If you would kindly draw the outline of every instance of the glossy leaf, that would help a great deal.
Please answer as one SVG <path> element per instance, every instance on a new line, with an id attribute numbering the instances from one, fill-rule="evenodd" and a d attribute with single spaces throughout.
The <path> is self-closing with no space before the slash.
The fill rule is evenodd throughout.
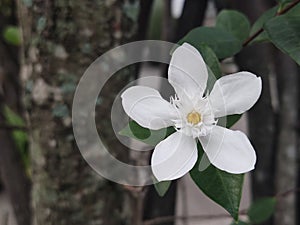
<path id="1" fill-rule="evenodd" d="M 251 205 L 248 211 L 248 216 L 251 223 L 252 224 L 259 224 L 265 221 L 271 217 L 274 212 L 276 203 L 276 199 L 274 197 L 271 197 L 267 198 L 263 198 L 259 200 L 258 200 Z"/>
<path id="2" fill-rule="evenodd" d="M 183 38 L 179 42 L 180 45 L 186 42 L 194 46 L 195 48 L 200 49 L 203 44 L 209 46 L 220 60 L 226 58 L 231 57 L 240 51 L 242 47 L 242 42 L 232 34 L 228 32 L 223 29 L 214 27 L 199 27 L 192 30 Z"/>
<path id="3" fill-rule="evenodd" d="M 156 191 L 160 197 L 163 197 L 167 192 L 171 184 L 171 181 L 163 181 L 161 182 L 155 183 L 154 186 Z"/>
<path id="4" fill-rule="evenodd" d="M 264 24 L 275 16 L 278 9 L 278 6 L 276 6 L 272 8 L 263 13 L 259 18 L 253 25 L 250 32 L 250 35 L 252 35 L 254 34 L 262 28 L 263 28 Z M 256 37 L 252 43 L 255 42 L 260 42 L 267 41 L 268 39 L 268 37 L 265 31 L 264 30 L 261 34 Z"/>
<path id="5" fill-rule="evenodd" d="M 283 52 L 288 55 L 300 66 L 300 14 L 297 15 L 284 15 L 276 17 L 267 22 L 264 27 L 267 33 L 269 38 L 275 46 Z"/>
<path id="6" fill-rule="evenodd" d="M 5 41 L 10 44 L 13 45 L 17 46 L 21 45 L 21 34 L 19 28 L 15 26 L 8 26 L 8 27 L 4 29 L 3 36 Z"/>
<path id="7" fill-rule="evenodd" d="M 220 170 L 215 167 L 211 164 L 205 170 L 201 171 L 199 169 L 199 164 L 204 154 L 202 147 L 198 143 L 198 160 L 194 168 L 190 172 L 191 177 L 196 184 L 208 197 L 227 210 L 232 216 L 236 220 L 238 220 L 239 210 L 244 178 L 244 174 L 231 174 Z"/>
<path id="8" fill-rule="evenodd" d="M 246 40 L 249 35 L 250 31 L 250 23 L 246 16 L 243 14 L 237 11 L 233 10 L 222 10 L 218 15 L 216 21 L 216 27 L 226 30 L 237 38 L 242 41 Z"/>
<path id="9" fill-rule="evenodd" d="M 151 146 L 155 146 L 171 134 L 175 132 L 175 129 L 172 127 L 162 129 L 158 130 L 152 130 L 142 127 L 134 121 L 130 121 L 128 125 L 123 129 L 119 132 L 119 134 L 125 136 L 136 139 Z"/>

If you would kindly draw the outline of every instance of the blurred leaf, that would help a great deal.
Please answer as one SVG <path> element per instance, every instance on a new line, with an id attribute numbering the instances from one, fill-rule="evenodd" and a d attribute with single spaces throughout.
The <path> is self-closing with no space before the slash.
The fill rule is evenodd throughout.
<path id="1" fill-rule="evenodd" d="M 13 138 L 18 151 L 19 151 L 22 160 L 25 168 L 28 173 L 29 171 L 30 163 L 28 151 L 27 146 L 28 140 L 28 136 L 26 132 L 21 130 L 14 130 L 12 133 Z M 25 123 L 23 119 L 17 114 L 13 111 L 7 106 L 3 106 L 3 114 L 7 123 L 11 126 L 14 126 L 25 127 Z"/>
<path id="2" fill-rule="evenodd" d="M 171 184 L 171 181 L 163 181 L 161 182 L 155 183 L 154 186 L 156 191 L 160 197 L 163 197 L 167 192 Z"/>
<path id="3" fill-rule="evenodd" d="M 47 18 L 43 16 L 41 17 L 37 20 L 36 28 L 37 26 L 37 31 L 40 33 L 46 28 L 47 24 Z"/>
<path id="4" fill-rule="evenodd" d="M 255 34 L 258 31 L 263 27 L 265 23 L 275 16 L 278 9 L 278 6 L 276 6 L 264 12 L 254 24 L 251 29 L 250 34 L 251 35 Z M 256 37 L 252 43 L 255 42 L 260 42 L 267 41 L 268 39 L 268 37 L 265 31 L 264 30 L 261 34 Z"/>
<path id="5" fill-rule="evenodd" d="M 12 45 L 19 46 L 20 46 L 22 42 L 21 35 L 19 28 L 15 26 L 9 26 L 4 29 L 3 34 L 4 40 L 8 43 Z"/>
<path id="6" fill-rule="evenodd" d="M 275 209 L 276 201 L 277 200 L 273 197 L 268 197 L 270 198 L 263 198 L 254 202 L 250 207 L 248 211 L 249 221 L 250 219 L 251 224 L 259 224 L 265 221 L 271 217 Z"/>
<path id="7" fill-rule="evenodd" d="M 237 38 L 242 41 L 246 40 L 249 35 L 250 31 L 250 23 L 247 17 L 243 14 L 237 11 L 233 10 L 222 10 L 218 15 L 216 21 L 216 27 L 226 30 Z"/>
<path id="8" fill-rule="evenodd" d="M 202 171 L 199 170 L 199 164 L 204 154 L 202 147 L 198 143 L 198 160 L 195 166 L 190 172 L 191 177 L 198 187 L 211 199 L 215 202 L 220 205 L 228 211 L 232 216 L 236 220 L 238 220 L 239 212 L 239 207 L 241 198 L 244 176 L 243 174 L 231 174 L 220 170 L 215 167 L 211 164 L 208 167 L 208 168 Z"/>
<path id="9" fill-rule="evenodd" d="M 293 0 L 277 0 L 277 2 L 279 2 L 281 4 L 289 3 L 295 1 Z"/>
<path id="10" fill-rule="evenodd" d="M 31 8 L 33 4 L 32 0 L 23 0 L 24 5 L 29 8 L 30 6 Z"/>
<path id="11" fill-rule="evenodd" d="M 264 27 L 267 33 L 269 38 L 275 46 L 283 52 L 288 55 L 300 66 L 300 14 L 296 15 L 298 16 L 292 15 L 284 15 L 276 17 L 267 22 Z"/>
<path id="12" fill-rule="evenodd" d="M 248 225 L 250 224 L 243 221 L 238 221 L 236 222 L 234 221 L 230 224 L 233 225 Z"/>
<path id="13" fill-rule="evenodd" d="M 58 105 L 56 105 L 52 111 L 52 114 L 56 117 L 63 118 L 68 116 L 69 114 L 69 110 L 67 106 L 68 105 L 60 104 Z"/>
<path id="14" fill-rule="evenodd" d="M 192 45 L 201 52 L 201 46 L 206 45 L 210 47 L 219 59 L 222 59 L 230 57 L 234 55 L 240 51 L 242 47 L 242 42 L 230 33 L 221 28 L 211 27 L 199 27 L 192 30 L 184 37 L 177 43 L 181 45 L 186 42 Z"/>
<path id="15" fill-rule="evenodd" d="M 161 38 L 162 25 L 161 20 L 162 22 L 163 8 L 163 1 L 159 0 L 155 0 L 152 9 L 151 17 L 149 25 L 148 33 L 147 35 L 148 39 L 156 40 L 160 40 Z"/>
<path id="16" fill-rule="evenodd" d="M 128 18 L 130 18 L 133 22 L 137 21 L 139 13 L 139 5 L 140 7 L 139 1 L 132 2 L 128 1 L 126 1 L 123 6 L 123 10 Z"/>
<path id="17" fill-rule="evenodd" d="M 119 132 L 119 134 L 125 136 L 136 139 L 151 146 L 155 146 L 171 134 L 175 132 L 175 129 L 172 127 L 165 128 L 158 130 L 152 130 L 142 127 L 137 123 L 134 121 L 130 121 L 128 125 L 123 129 Z"/>

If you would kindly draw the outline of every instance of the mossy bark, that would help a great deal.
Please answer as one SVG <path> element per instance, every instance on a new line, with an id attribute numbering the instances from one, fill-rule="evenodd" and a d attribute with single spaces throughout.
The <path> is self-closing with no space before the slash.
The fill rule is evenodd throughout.
<path id="1" fill-rule="evenodd" d="M 127 218 L 122 209 L 124 194 L 122 187 L 111 183 L 96 175 L 82 158 L 75 144 L 72 131 L 70 114 L 73 95 L 76 84 L 87 68 L 95 59 L 107 50 L 128 41 L 134 36 L 136 29 L 136 21 L 123 10 L 124 1 L 116 0 L 75 1 L 71 0 L 18 0 L 19 16 L 24 38 L 22 65 L 22 78 L 25 89 L 24 101 L 28 114 L 31 138 L 32 182 L 32 203 L 34 224 L 53 225 L 64 225 L 74 224 L 78 225 L 101 224 L 109 225 L 120 224 L 126 224 Z M 104 105 L 102 119 L 104 126 L 110 115 L 110 107 L 113 97 L 130 78 L 132 74 L 125 70 L 121 79 L 112 79 L 109 84 L 111 88 L 104 90 L 103 96 L 110 96 Z M 116 152 L 123 147 L 115 141 L 113 147 Z M 106 135 L 113 135 L 112 131 L 108 126 Z M 123 154 L 121 158 L 127 158 Z"/>

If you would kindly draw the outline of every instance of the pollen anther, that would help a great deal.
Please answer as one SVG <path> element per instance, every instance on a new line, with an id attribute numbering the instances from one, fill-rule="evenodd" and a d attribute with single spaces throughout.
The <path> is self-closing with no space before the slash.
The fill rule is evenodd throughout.
<path id="1" fill-rule="evenodd" d="M 187 121 L 192 124 L 195 125 L 201 122 L 202 120 L 201 116 L 198 112 L 194 111 L 190 113 L 187 115 Z"/>

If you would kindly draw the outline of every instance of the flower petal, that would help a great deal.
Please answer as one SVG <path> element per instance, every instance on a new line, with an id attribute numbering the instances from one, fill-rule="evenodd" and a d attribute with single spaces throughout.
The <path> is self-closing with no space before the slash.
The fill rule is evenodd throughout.
<path id="1" fill-rule="evenodd" d="M 213 111 L 216 118 L 228 115 L 237 114 L 241 114 L 248 110 L 255 104 L 259 97 L 261 93 L 262 87 L 262 83 L 261 78 L 249 72 L 240 72 L 235 74 L 227 75 L 217 80 L 211 92 L 209 97 L 211 106 Z"/>
<path id="2" fill-rule="evenodd" d="M 170 83 L 171 83 L 175 90 L 178 95 L 183 91 L 187 93 L 192 100 L 196 95 L 202 97 L 206 87 L 208 76 L 206 65 L 201 55 L 196 48 L 187 43 L 185 43 L 176 49 L 173 53 L 169 68 L 168 75 L 168 79 Z"/>
<path id="3" fill-rule="evenodd" d="M 191 137 L 185 135 L 179 132 L 176 132 L 158 144 L 154 150 L 151 161 L 151 165 L 152 169 L 154 175 L 158 181 L 173 180 L 179 178 L 183 176 L 191 170 L 195 164 L 197 160 L 198 155 L 196 141 Z"/>
<path id="4" fill-rule="evenodd" d="M 216 167 L 227 172 L 235 174 L 239 174 L 247 172 L 253 170 L 256 162 L 256 154 L 250 142 L 245 134 L 239 131 L 233 131 L 219 126 L 215 126 L 212 130 L 212 134 L 205 136 L 199 138 L 203 148 L 211 163 Z"/>
<path id="5" fill-rule="evenodd" d="M 171 104 L 162 98 L 158 91 L 152 88 L 143 86 L 133 86 L 124 91 L 125 92 L 121 95 L 123 108 L 128 116 L 134 120 L 140 125 L 146 128 L 155 130 L 167 127 L 172 125 L 175 123 L 171 121 L 177 118 L 177 114 L 175 109 Z"/>

